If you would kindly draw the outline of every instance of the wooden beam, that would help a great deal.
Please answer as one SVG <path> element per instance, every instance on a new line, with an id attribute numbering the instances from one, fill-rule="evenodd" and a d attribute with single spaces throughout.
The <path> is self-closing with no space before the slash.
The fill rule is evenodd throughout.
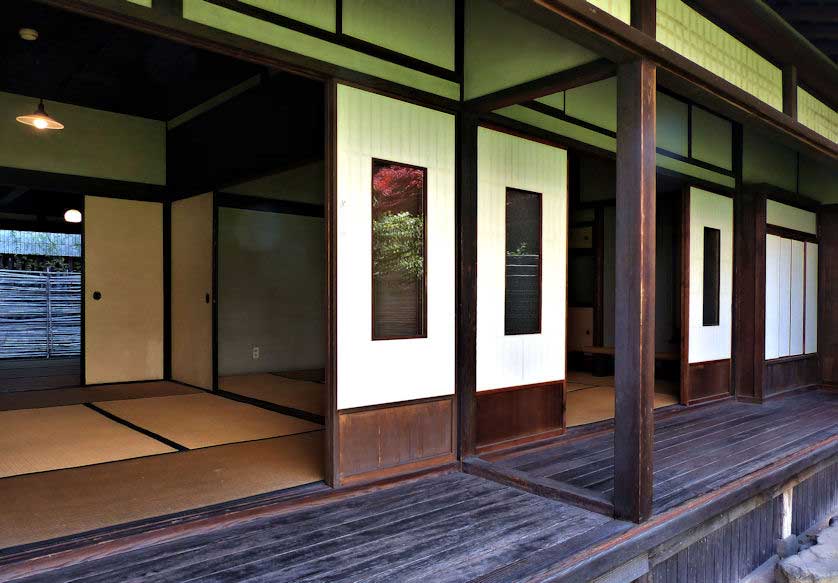
<path id="1" fill-rule="evenodd" d="M 618 67 L 618 111 L 616 203 L 617 207 L 616 244 L 621 253 L 616 268 L 616 327 L 615 379 L 616 401 L 615 417 L 614 504 L 616 517 L 637 522 L 645 521 L 652 513 L 654 367 L 655 363 L 655 273 L 656 155 L 655 140 L 656 118 L 656 67 L 650 60 L 638 60 Z"/>
<path id="2" fill-rule="evenodd" d="M 534 100 L 541 97 L 603 80 L 614 76 L 616 72 L 616 65 L 604 58 L 566 70 L 466 101 L 463 106 L 469 110 L 479 113 L 484 113 L 512 105 Z"/>
<path id="3" fill-rule="evenodd" d="M 798 103 L 797 96 L 798 80 L 797 67 L 794 65 L 786 65 L 782 71 L 782 94 L 783 112 L 795 120 L 798 120 Z"/>
<path id="4" fill-rule="evenodd" d="M 646 34 L 654 38 L 656 37 L 656 22 L 657 0 L 631 0 L 631 25 Z"/>
<path id="5" fill-rule="evenodd" d="M 821 375 L 824 385 L 831 388 L 838 388 L 838 278 L 834 277 L 838 270 L 838 204 L 823 205 L 818 214 L 818 226 L 820 241 L 818 257 L 819 266 L 818 313 L 818 352 L 821 357 Z"/>
<path id="6" fill-rule="evenodd" d="M 477 275 L 477 143 L 478 121 L 476 116 L 468 112 L 461 112 L 457 118 L 457 163 L 458 169 L 456 230 L 457 234 L 456 262 L 457 266 L 456 367 L 457 414 L 459 419 L 458 454 L 461 459 L 475 454 L 477 434 L 476 421 L 476 357 Z"/>

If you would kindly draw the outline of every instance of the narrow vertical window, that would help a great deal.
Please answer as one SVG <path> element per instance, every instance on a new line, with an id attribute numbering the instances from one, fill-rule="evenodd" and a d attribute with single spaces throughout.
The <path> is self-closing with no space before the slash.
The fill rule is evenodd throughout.
<path id="1" fill-rule="evenodd" d="M 542 203 L 541 194 L 510 188 L 506 189 L 505 219 L 506 229 L 505 254 L 505 335 L 533 334 L 541 332 L 541 301 Z"/>
<path id="2" fill-rule="evenodd" d="M 720 229 L 704 227 L 704 256 L 703 279 L 703 326 L 719 326 L 720 302 Z"/>
<path id="3" fill-rule="evenodd" d="M 372 167 L 372 339 L 379 340 L 422 337 L 426 336 L 426 231 L 425 222 L 427 169 L 418 167 L 373 159 Z"/>

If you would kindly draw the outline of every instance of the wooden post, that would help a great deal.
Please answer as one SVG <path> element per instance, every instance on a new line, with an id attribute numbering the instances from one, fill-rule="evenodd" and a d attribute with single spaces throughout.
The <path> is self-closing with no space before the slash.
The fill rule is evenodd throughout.
<path id="1" fill-rule="evenodd" d="M 783 112 L 796 120 L 798 116 L 797 89 L 798 84 L 797 79 L 798 75 L 796 66 L 792 65 L 786 65 L 782 70 L 782 96 Z"/>
<path id="2" fill-rule="evenodd" d="M 642 523 L 652 512 L 654 364 L 655 293 L 656 183 L 655 135 L 656 123 L 656 67 L 650 60 L 638 60 L 619 65 L 617 94 L 618 122 L 617 134 L 616 245 L 618 252 L 616 271 L 616 338 L 615 371 L 616 406 L 615 415 L 614 504 L 616 517 Z"/>
<path id="3" fill-rule="evenodd" d="M 654 39 L 656 36 L 656 18 L 657 4 L 656 0 L 631 0 L 631 26 L 638 29 Z"/>
<path id="4" fill-rule="evenodd" d="M 458 453 L 461 460 L 476 453 L 476 332 L 477 298 L 477 118 L 473 113 L 463 112 L 458 115 L 457 136 L 457 154 L 458 170 L 456 227 L 457 233 L 457 269 L 456 374 L 457 408 L 459 419 Z"/>

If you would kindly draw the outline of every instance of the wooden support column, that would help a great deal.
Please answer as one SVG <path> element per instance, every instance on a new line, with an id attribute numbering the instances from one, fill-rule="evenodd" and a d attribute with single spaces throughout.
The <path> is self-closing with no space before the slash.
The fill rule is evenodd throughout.
<path id="1" fill-rule="evenodd" d="M 619 251 L 616 268 L 616 337 L 615 370 L 616 407 L 615 414 L 614 504 L 616 517 L 640 523 L 650 516 L 652 509 L 654 365 L 655 292 L 656 186 L 655 134 L 656 126 L 656 67 L 650 60 L 638 60 L 619 65 L 617 97 L 618 117 L 617 139 L 616 230 L 616 247 Z"/>
<path id="2" fill-rule="evenodd" d="M 797 66 L 793 65 L 786 65 L 782 70 L 782 96 L 783 112 L 796 120 L 798 116 L 797 90 L 798 82 Z"/>
<path id="3" fill-rule="evenodd" d="M 631 0 L 631 26 L 638 29 L 653 38 L 656 38 L 656 20 L 657 0 Z"/>
<path id="4" fill-rule="evenodd" d="M 457 233 L 457 267 L 456 374 L 457 408 L 459 418 L 458 453 L 461 460 L 476 453 L 476 334 L 477 298 L 477 117 L 468 111 L 458 114 L 457 137 L 457 156 L 458 168 L 456 229 Z"/>
<path id="5" fill-rule="evenodd" d="M 838 389 L 838 278 L 834 277 L 838 269 L 838 204 L 823 205 L 818 212 L 819 241 L 818 258 L 819 266 L 818 327 L 818 350 L 821 360 L 821 372 L 824 385 L 829 388 Z"/>

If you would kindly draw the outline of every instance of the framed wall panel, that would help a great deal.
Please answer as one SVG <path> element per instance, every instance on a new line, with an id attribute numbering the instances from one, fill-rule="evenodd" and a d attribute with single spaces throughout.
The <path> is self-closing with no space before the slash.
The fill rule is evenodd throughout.
<path id="1" fill-rule="evenodd" d="M 789 293 L 789 355 L 798 355 L 803 353 L 804 329 L 804 242 L 792 240 L 790 248 L 790 270 Z"/>
<path id="2" fill-rule="evenodd" d="M 212 336 L 213 244 L 213 194 L 209 193 L 173 202 L 171 214 L 171 321 L 172 379 L 207 389 L 213 389 Z"/>
<path id="3" fill-rule="evenodd" d="M 454 394 L 455 352 L 455 122 L 454 116 L 343 85 L 337 85 L 337 259 L 337 405 L 340 410 Z M 427 337 L 391 340 L 372 340 L 372 217 L 371 192 L 373 159 L 385 160 L 427 169 L 427 208 L 426 213 L 427 243 Z"/>
<path id="4" fill-rule="evenodd" d="M 85 196 L 84 234 L 85 280 L 84 286 L 85 350 L 85 384 L 94 384 L 159 379 L 163 378 L 163 205 L 158 203 Z"/>
<path id="5" fill-rule="evenodd" d="M 817 353 L 818 347 L 818 244 L 812 243 L 805 243 L 805 309 L 804 332 L 804 352 L 808 354 Z"/>

